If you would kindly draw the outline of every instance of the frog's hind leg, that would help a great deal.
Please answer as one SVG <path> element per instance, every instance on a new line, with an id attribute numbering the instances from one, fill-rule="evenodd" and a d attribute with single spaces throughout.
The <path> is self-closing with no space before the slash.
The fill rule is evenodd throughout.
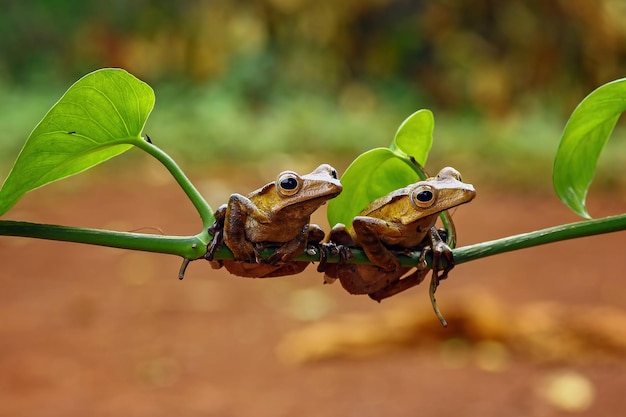
<path id="1" fill-rule="evenodd" d="M 380 237 L 384 235 L 396 237 L 400 237 L 400 231 L 393 227 L 390 223 L 380 219 L 372 218 L 365 216 L 358 216 L 353 219 L 353 227 L 358 237 L 358 244 L 362 247 L 370 261 L 375 265 L 383 269 L 388 272 L 392 272 L 401 267 L 399 259 L 385 246 Z"/>
<path id="2" fill-rule="evenodd" d="M 412 273 L 401 279 L 392 283 L 386 287 L 382 289 L 369 294 L 367 295 L 372 299 L 379 302 L 384 299 L 392 296 L 418 285 L 423 281 L 429 270 L 417 269 Z"/>

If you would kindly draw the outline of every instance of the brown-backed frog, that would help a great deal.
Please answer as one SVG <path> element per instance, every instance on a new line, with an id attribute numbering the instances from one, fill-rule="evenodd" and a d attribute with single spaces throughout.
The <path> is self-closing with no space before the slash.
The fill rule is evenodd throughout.
<path id="1" fill-rule="evenodd" d="M 295 274 L 305 269 L 309 262 L 291 261 L 294 257 L 303 252 L 308 243 L 319 243 L 324 237 L 324 233 L 318 226 L 309 223 L 311 214 L 328 200 L 334 198 L 343 190 L 334 168 L 327 164 L 322 164 L 311 173 L 301 176 L 292 171 L 281 172 L 276 180 L 245 196 L 238 194 L 231 195 L 227 204 L 222 205 L 215 213 L 216 220 L 209 230 L 213 237 L 207 248 L 206 258 L 210 261 L 213 268 L 225 267 L 231 273 L 246 277 L 268 277 Z M 213 260 L 214 253 L 221 247 L 223 242 L 232 252 L 235 260 Z M 274 253 L 268 258 L 263 260 L 259 251 L 265 248 L 276 248 Z"/>

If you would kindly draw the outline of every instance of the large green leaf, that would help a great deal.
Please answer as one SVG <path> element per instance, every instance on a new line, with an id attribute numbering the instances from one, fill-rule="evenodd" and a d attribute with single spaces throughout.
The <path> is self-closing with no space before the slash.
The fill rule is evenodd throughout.
<path id="1" fill-rule="evenodd" d="M 428 110 L 420 110 L 410 116 L 402 123 L 397 132 L 390 148 L 376 148 L 362 154 L 353 161 L 341 178 L 343 190 L 339 196 L 329 202 L 327 214 L 330 225 L 340 223 L 351 225 L 353 218 L 372 201 L 392 191 L 416 181 L 419 177 L 420 171 L 411 161 L 409 156 L 413 157 L 421 166 L 425 164 L 432 142 L 432 137 L 434 126 L 434 119 L 432 113 Z"/>
<path id="2" fill-rule="evenodd" d="M 553 171 L 553 185 L 558 196 L 568 207 L 581 216 L 590 218 L 585 205 L 586 196 L 594 175 L 599 156 L 614 128 L 622 112 L 626 111 L 626 79 L 620 79 L 601 86 L 588 95 L 577 107 L 572 114 L 565 127 L 555 159 Z"/>
<path id="3" fill-rule="evenodd" d="M 83 171 L 125 151 L 141 140 L 141 132 L 154 105 L 154 91 L 147 85 L 122 69 L 103 69 L 88 74 L 72 85 L 35 128 L 27 140 L 6 180 L 0 190 L 0 215 L 6 213 L 25 193 L 49 183 Z"/>

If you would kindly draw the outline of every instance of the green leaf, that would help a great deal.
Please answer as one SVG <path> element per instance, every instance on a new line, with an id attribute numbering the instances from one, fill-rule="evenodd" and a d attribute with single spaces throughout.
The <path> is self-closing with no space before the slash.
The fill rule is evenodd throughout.
<path id="1" fill-rule="evenodd" d="M 387 148 L 376 148 L 362 154 L 354 160 L 341 178 L 343 189 L 342 193 L 328 203 L 328 218 L 330 226 L 340 223 L 351 225 L 353 218 L 372 201 L 394 190 L 416 181 L 418 177 L 416 170 L 408 159 L 401 157 L 396 153 Z"/>
<path id="2" fill-rule="evenodd" d="M 35 128 L 27 140 L 6 180 L 0 190 L 0 215 L 6 213 L 25 193 L 49 183 L 83 171 L 127 150 L 135 143 L 142 140 L 141 132 L 154 105 L 154 91 L 147 85 L 122 69 L 103 69 L 88 74 L 72 85 Z"/>
<path id="3" fill-rule="evenodd" d="M 573 211 L 583 217 L 590 218 L 585 205 L 586 196 L 595 172 L 599 156 L 614 128 L 622 112 L 626 111 L 626 79 L 620 79 L 599 87 L 591 93 L 579 104 L 570 117 L 563 132 L 558 150 L 555 158 L 553 172 L 553 185 L 558 196 Z"/>
<path id="4" fill-rule="evenodd" d="M 425 166 L 428 154 L 432 146 L 434 126 L 434 117 L 431 111 L 426 109 L 422 109 L 417 111 L 407 118 L 399 127 L 391 147 L 392 150 L 399 149 L 407 155 L 412 156 L 420 165 Z"/>

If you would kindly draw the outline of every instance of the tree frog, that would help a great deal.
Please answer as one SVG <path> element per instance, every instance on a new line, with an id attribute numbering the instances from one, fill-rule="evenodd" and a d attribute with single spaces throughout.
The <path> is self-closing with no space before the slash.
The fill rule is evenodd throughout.
<path id="1" fill-rule="evenodd" d="M 343 286 L 351 294 L 367 294 L 375 300 L 379 301 L 419 284 L 424 278 L 427 272 L 425 265 L 425 254 L 432 251 L 436 263 L 442 255 L 447 258 L 447 266 L 442 275 L 438 274 L 437 268 L 433 268 L 434 276 L 443 280 L 453 265 L 451 250 L 443 241 L 434 225 L 440 212 L 471 201 L 476 195 L 474 187 L 461 181 L 460 173 L 455 168 L 447 167 L 441 170 L 438 175 L 394 191 L 372 202 L 353 219 L 352 228 L 348 229 L 342 223 L 333 227 L 329 236 L 329 247 L 342 248 L 360 245 L 373 265 L 363 265 L 341 263 L 329 264 L 321 263 L 319 270 L 325 272 L 325 282 L 332 282 L 338 278 Z M 412 251 L 422 249 L 420 266 L 411 274 L 402 278 L 412 267 L 402 267 L 396 253 Z"/>
<path id="2" fill-rule="evenodd" d="M 215 269 L 225 266 L 227 270 L 233 274 L 246 277 L 264 277 L 279 276 L 299 273 L 306 268 L 309 262 L 290 261 L 306 248 L 307 243 L 319 243 L 324 237 L 324 233 L 317 225 L 309 224 L 311 214 L 328 200 L 334 198 L 343 190 L 334 168 L 327 164 L 322 164 L 311 173 L 301 176 L 292 171 L 281 172 L 276 180 L 245 196 L 238 194 L 231 194 L 228 203 L 218 208 L 215 214 L 216 220 L 209 230 L 213 237 L 207 248 L 206 258 Z M 223 242 L 232 252 L 235 260 L 213 260 L 214 253 L 221 247 Z M 263 260 L 260 254 L 261 249 L 275 247 L 275 251 L 268 259 Z"/>

